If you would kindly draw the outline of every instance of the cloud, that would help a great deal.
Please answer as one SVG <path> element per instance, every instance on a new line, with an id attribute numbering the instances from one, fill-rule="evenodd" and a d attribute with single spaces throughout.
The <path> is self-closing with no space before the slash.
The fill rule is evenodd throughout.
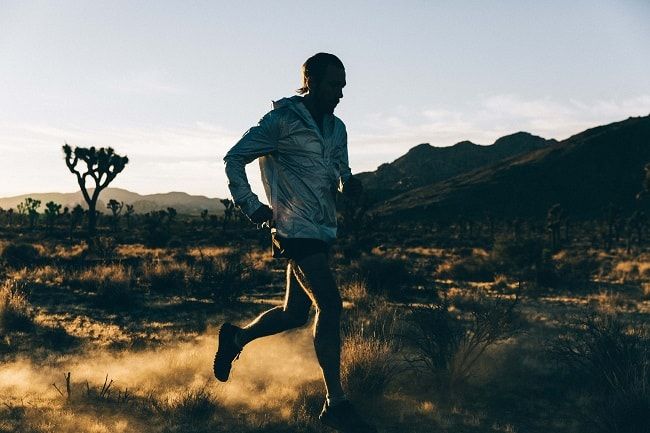
<path id="1" fill-rule="evenodd" d="M 76 125 L 56 126 L 23 123 L 13 124 L 0 122 L 0 151 L 4 156 L 0 161 L 0 196 L 55 190 L 67 191 L 76 189 L 76 182 L 65 166 L 61 146 L 66 142 L 72 146 L 113 147 L 118 154 L 129 156 L 130 161 L 125 170 L 115 180 L 115 185 L 143 193 L 179 190 L 215 197 L 228 195 L 222 160 L 226 152 L 241 136 L 241 132 L 232 132 L 220 126 L 204 122 L 170 127 L 115 128 L 109 127 L 96 127 L 82 128 Z"/>
<path id="2" fill-rule="evenodd" d="M 129 156 L 131 162 L 115 181 L 115 185 L 142 193 L 182 190 L 190 193 L 222 197 L 229 195 L 222 160 L 229 148 L 241 137 L 241 133 L 210 122 L 197 121 L 191 124 L 157 127 L 130 127 L 118 128 L 109 126 L 81 127 L 77 125 L 58 125 L 0 122 L 0 151 L 4 155 L 0 162 L 0 196 L 53 190 L 68 191 L 76 189 L 76 183 L 63 164 L 61 146 L 66 142 L 72 145 L 105 147 L 112 146 L 120 154 Z M 370 113 L 362 119 L 347 123 L 350 161 L 353 172 L 373 170 L 382 163 L 393 161 L 415 145 L 426 142 L 436 146 L 450 146 L 464 139 L 480 144 L 490 144 L 500 137 L 520 131 L 525 131 L 547 138 L 563 139 L 589 128 L 635 116 L 650 114 L 650 94 L 619 100 L 560 100 L 549 98 L 527 99 L 517 95 L 492 95 L 454 107 L 427 107 L 419 109 L 396 107 L 394 111 Z M 247 171 L 254 190 L 263 196 L 257 165 L 252 163 Z"/>
<path id="3" fill-rule="evenodd" d="M 369 114 L 357 125 L 348 125 L 350 158 L 354 171 L 373 170 L 382 163 L 392 161 L 407 152 L 411 147 L 424 142 L 437 146 L 448 146 L 464 140 L 469 140 L 479 144 L 491 144 L 500 137 L 520 131 L 524 131 L 547 138 L 563 139 L 589 128 L 635 116 L 650 114 L 650 94 L 619 100 L 560 100 L 549 98 L 527 99 L 517 95 L 506 94 L 488 96 L 460 107 L 430 107 L 418 110 L 406 110 L 402 107 L 394 112 Z"/>

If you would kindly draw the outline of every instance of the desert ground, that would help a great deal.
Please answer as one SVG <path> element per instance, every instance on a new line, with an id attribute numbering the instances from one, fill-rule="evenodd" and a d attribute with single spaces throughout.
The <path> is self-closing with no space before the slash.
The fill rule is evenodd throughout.
<path id="1" fill-rule="evenodd" d="M 344 301 L 343 378 L 348 395 L 381 432 L 649 432 L 650 414 L 648 319 L 650 312 L 650 248 L 640 239 L 629 241 L 622 235 L 609 239 L 603 221 L 578 222 L 552 242 L 543 222 L 488 224 L 484 221 L 422 224 L 374 220 L 342 228 L 340 240 L 333 246 L 331 259 Z M 286 262 L 270 258 L 269 234 L 242 221 L 201 220 L 180 215 L 173 220 L 112 222 L 106 217 L 94 241 L 88 242 L 80 229 L 62 222 L 47 226 L 0 222 L 0 432 L 161 432 L 328 432 L 317 419 L 325 395 L 313 348 L 310 326 L 253 342 L 240 354 L 228 383 L 218 383 L 211 372 L 218 328 L 226 320 L 242 326 L 262 311 L 283 301 Z"/>

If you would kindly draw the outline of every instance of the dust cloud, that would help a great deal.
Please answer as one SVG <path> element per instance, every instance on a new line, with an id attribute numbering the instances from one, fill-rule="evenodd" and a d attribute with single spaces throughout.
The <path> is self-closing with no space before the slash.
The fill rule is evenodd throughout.
<path id="1" fill-rule="evenodd" d="M 154 395 L 161 401 L 173 399 L 192 390 L 201 389 L 210 393 L 221 405 L 254 409 L 272 408 L 295 399 L 302 385 L 319 380 L 320 372 L 314 352 L 311 330 L 307 328 L 261 339 L 248 344 L 234 365 L 230 380 L 226 384 L 217 382 L 212 373 L 212 364 L 216 346 L 216 329 L 211 329 L 193 341 L 151 350 L 114 352 L 89 349 L 86 353 L 62 356 L 51 360 L 45 365 L 40 365 L 26 358 L 4 363 L 0 369 L 0 403 L 11 404 L 17 402 L 46 405 L 64 400 L 52 384 L 56 383 L 58 388 L 65 393 L 64 373 L 71 372 L 72 393 L 84 391 L 87 382 L 91 387 L 100 388 L 106 377 L 113 382 L 112 389 L 116 392 L 128 389 L 131 395 Z"/>

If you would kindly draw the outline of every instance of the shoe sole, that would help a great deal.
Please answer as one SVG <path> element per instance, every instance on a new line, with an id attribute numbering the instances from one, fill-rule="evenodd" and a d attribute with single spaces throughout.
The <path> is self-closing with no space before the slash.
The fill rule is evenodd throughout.
<path id="1" fill-rule="evenodd" d="M 222 346 L 222 338 L 225 338 L 223 334 L 224 334 L 224 328 L 234 328 L 234 326 L 228 323 L 224 323 L 221 327 L 219 331 L 217 352 L 216 352 L 213 363 L 213 372 L 216 379 L 222 382 L 226 382 L 228 380 L 230 372 L 230 368 L 224 377 L 219 375 L 217 371 L 217 360 L 219 356 L 219 351 Z"/>

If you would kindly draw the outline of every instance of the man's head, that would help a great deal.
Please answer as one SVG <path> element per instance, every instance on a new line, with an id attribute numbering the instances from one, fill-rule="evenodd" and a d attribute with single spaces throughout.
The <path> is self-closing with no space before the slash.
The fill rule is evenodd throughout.
<path id="1" fill-rule="evenodd" d="M 296 91 L 300 94 L 308 93 L 308 97 L 313 100 L 319 110 L 325 113 L 332 114 L 340 99 L 343 97 L 342 89 L 346 84 L 345 71 L 344 66 L 340 59 L 334 55 L 326 53 L 318 53 L 308 59 L 302 66 L 302 74 L 303 86 Z"/>

